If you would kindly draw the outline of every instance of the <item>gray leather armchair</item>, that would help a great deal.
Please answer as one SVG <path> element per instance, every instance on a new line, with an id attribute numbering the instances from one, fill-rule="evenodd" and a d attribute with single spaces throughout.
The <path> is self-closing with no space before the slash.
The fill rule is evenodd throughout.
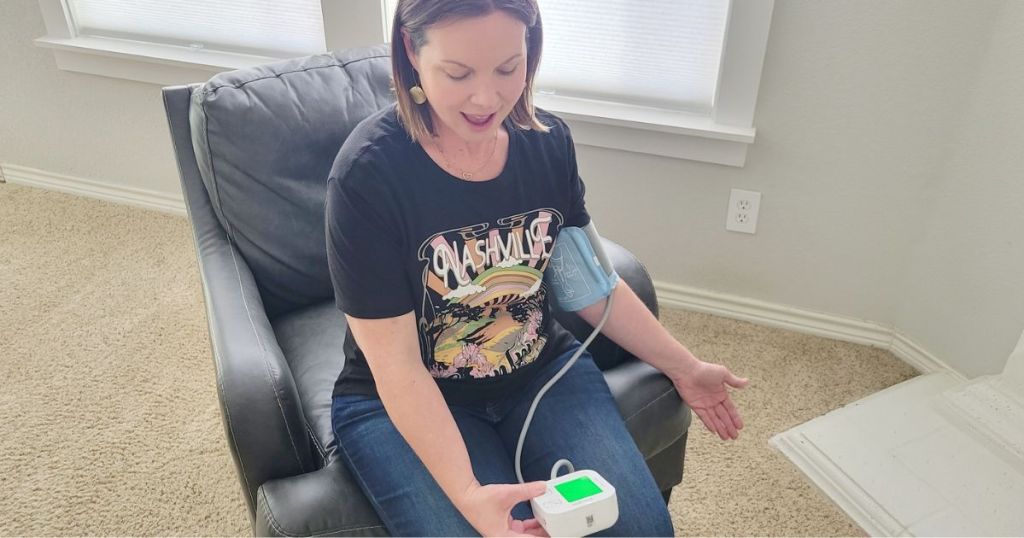
<path id="1" fill-rule="evenodd" d="M 342 366 L 346 319 L 334 306 L 325 249 L 324 206 L 327 173 L 340 146 L 359 121 L 392 101 L 388 48 L 382 46 L 310 56 L 219 74 L 206 83 L 163 88 L 164 101 L 199 263 L 224 426 L 256 535 L 387 535 L 386 530 L 338 456 L 330 421 L 331 391 Z M 645 457 L 667 502 L 671 488 L 680 482 L 690 414 L 667 378 L 601 336 L 590 348 L 608 380 L 629 429 Z M 650 278 L 641 264 L 623 247 L 605 241 L 618 271 L 656 315 L 657 305 Z M 572 313 L 557 318 L 582 341 L 591 327 Z"/>

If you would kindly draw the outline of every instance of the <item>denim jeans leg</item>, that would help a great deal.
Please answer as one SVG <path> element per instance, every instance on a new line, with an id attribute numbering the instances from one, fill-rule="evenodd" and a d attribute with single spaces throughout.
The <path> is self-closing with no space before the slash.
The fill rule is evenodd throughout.
<path id="1" fill-rule="evenodd" d="M 596 535 L 613 536 L 673 536 L 672 522 L 663 498 L 645 461 L 627 429 L 602 373 L 594 363 L 589 353 L 585 352 L 567 373 L 549 389 L 538 405 L 524 443 L 522 466 L 525 480 L 548 480 L 553 464 L 560 459 L 569 459 L 577 470 L 594 469 L 616 488 L 620 516 L 616 525 Z M 499 431 L 513 456 L 521 429 L 534 397 L 547 379 L 533 383 L 499 425 Z M 568 358 L 564 355 L 555 362 L 561 365 Z"/>
<path id="2" fill-rule="evenodd" d="M 477 532 L 454 506 L 392 423 L 378 398 L 339 396 L 334 399 L 332 407 L 332 423 L 341 456 L 391 534 L 395 536 L 478 536 Z M 515 483 L 515 477 L 511 461 L 493 426 L 469 413 L 452 408 L 453 416 L 466 444 L 474 472 L 481 484 L 500 483 Z"/>

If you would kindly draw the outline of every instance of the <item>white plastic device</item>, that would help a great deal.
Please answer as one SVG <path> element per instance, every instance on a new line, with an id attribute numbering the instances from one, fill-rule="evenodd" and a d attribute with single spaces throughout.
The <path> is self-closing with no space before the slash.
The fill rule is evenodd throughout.
<path id="1" fill-rule="evenodd" d="M 591 470 L 581 470 L 548 480 L 547 491 L 541 496 L 530 500 L 534 515 L 551 537 L 561 536 L 582 537 L 609 528 L 618 520 L 618 507 L 615 488 L 597 473 Z"/>
<path id="2" fill-rule="evenodd" d="M 520 483 L 524 482 L 521 467 L 522 447 L 531 421 L 541 398 L 571 367 L 600 332 L 610 315 L 613 303 L 615 286 L 619 278 L 603 248 L 595 226 L 592 222 L 583 228 L 566 228 L 561 231 L 552 253 L 552 259 L 559 259 L 559 267 L 552 279 L 553 292 L 558 305 L 568 310 L 580 310 L 607 296 L 603 316 L 592 332 L 570 359 L 538 392 L 526 417 L 517 445 L 515 457 L 515 470 Z M 554 464 L 546 493 L 531 500 L 534 516 L 551 537 L 564 536 L 582 537 L 611 527 L 618 519 L 618 506 L 615 488 L 593 470 L 574 470 L 571 462 L 563 459 Z M 563 465 L 569 466 L 569 474 L 560 477 L 556 474 Z"/>

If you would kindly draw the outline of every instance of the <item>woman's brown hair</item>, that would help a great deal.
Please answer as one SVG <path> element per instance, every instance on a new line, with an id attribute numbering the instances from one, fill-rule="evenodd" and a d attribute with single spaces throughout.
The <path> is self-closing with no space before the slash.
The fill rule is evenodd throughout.
<path id="1" fill-rule="evenodd" d="M 400 0 L 396 8 L 392 28 L 391 51 L 394 89 L 397 99 L 399 117 L 412 138 L 417 141 L 425 140 L 436 133 L 427 103 L 418 106 L 409 95 L 409 88 L 420 83 L 405 48 L 402 30 L 406 31 L 409 35 L 413 51 L 417 53 L 426 42 L 426 31 L 435 24 L 463 18 L 485 16 L 497 10 L 503 11 L 526 25 L 527 59 L 526 83 L 522 94 L 509 115 L 511 122 L 520 129 L 548 132 L 549 127 L 544 125 L 536 118 L 533 102 L 533 83 L 541 56 L 543 40 L 542 24 L 536 0 Z"/>

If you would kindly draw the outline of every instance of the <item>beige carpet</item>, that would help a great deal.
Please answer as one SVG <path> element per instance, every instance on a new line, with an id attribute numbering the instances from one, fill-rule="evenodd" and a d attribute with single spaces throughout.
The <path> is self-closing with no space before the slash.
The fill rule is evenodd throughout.
<path id="1" fill-rule="evenodd" d="M 198 275 L 188 223 L 184 218 L 10 184 L 0 184 L 0 420 L 0 535 L 250 535 L 248 517 L 222 430 Z M 752 378 L 752 386 L 735 395 L 748 426 L 738 442 L 724 443 L 695 425 L 691 432 L 684 483 L 675 490 L 671 508 L 678 535 L 860 535 L 864 534 L 766 443 L 771 435 L 915 375 L 913 370 L 887 352 L 706 315 L 665 309 L 662 317 L 667 327 L 702 358 L 727 364 L 738 374 Z"/>

